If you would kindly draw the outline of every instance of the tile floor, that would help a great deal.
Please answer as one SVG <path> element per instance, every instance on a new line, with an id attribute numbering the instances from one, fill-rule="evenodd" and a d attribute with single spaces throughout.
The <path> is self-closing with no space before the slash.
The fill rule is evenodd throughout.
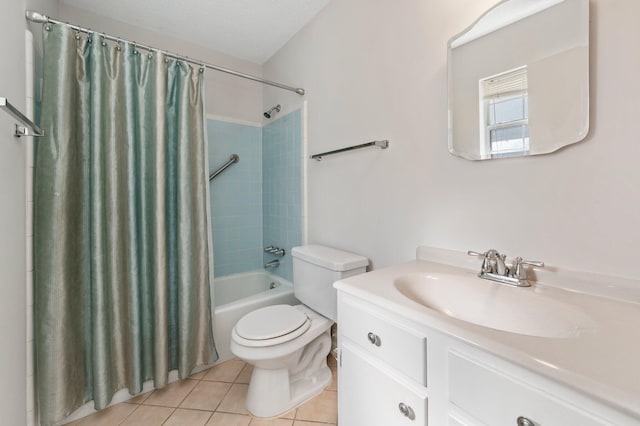
<path id="1" fill-rule="evenodd" d="M 328 362 L 334 377 L 332 384 L 318 396 L 277 418 L 266 420 L 252 417 L 245 407 L 245 398 L 252 369 L 250 365 L 236 359 L 227 361 L 183 380 L 168 385 L 162 389 L 146 393 L 69 424 L 75 426 L 110 426 L 114 425 L 133 426 L 298 426 L 329 426 L 337 424 L 337 378 L 335 361 L 329 355 Z"/>

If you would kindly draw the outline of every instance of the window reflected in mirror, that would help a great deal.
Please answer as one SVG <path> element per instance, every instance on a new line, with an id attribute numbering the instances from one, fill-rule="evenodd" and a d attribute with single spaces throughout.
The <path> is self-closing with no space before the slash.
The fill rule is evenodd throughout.
<path id="1" fill-rule="evenodd" d="M 529 140 L 529 119 L 527 81 L 527 66 L 502 73 L 479 81 L 480 97 L 481 101 L 480 106 L 481 126 L 483 130 L 480 135 L 483 147 L 489 154 L 490 158 L 497 158 L 513 156 L 528 155 L 530 147 Z"/>

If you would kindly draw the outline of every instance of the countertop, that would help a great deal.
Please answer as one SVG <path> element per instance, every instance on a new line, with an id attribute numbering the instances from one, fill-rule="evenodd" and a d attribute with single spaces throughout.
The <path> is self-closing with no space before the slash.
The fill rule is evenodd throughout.
<path id="1" fill-rule="evenodd" d="M 478 272 L 431 261 L 416 260 L 352 277 L 336 282 L 334 286 L 340 291 L 355 296 L 420 325 L 436 329 L 497 356 L 538 373 L 587 395 L 627 414 L 640 419 L 640 303 L 623 301 L 577 291 L 574 286 L 570 291 L 536 282 L 531 288 L 517 288 L 524 292 L 541 292 L 555 300 L 574 305 L 591 319 L 590 326 L 581 331 L 577 337 L 565 338 L 551 338 L 522 335 L 484 327 L 453 318 L 415 302 L 402 294 L 393 286 L 394 279 L 407 274 L 432 273 L 465 273 L 475 277 Z"/>

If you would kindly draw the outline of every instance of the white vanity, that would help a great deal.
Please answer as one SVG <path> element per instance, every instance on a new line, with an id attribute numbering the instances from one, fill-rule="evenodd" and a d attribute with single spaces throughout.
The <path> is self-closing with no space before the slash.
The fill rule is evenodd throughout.
<path id="1" fill-rule="evenodd" d="M 640 289 L 635 282 L 595 276 L 568 272 L 528 270 L 533 287 L 518 288 L 477 278 L 480 261 L 461 253 L 420 247 L 417 260 L 339 281 L 334 285 L 338 289 L 339 357 L 339 423 L 344 426 L 434 425 L 439 426 L 527 426 L 640 425 Z"/>

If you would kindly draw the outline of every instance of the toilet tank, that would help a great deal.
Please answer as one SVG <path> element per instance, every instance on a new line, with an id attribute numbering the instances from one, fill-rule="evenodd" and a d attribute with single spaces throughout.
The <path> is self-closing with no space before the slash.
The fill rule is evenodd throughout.
<path id="1" fill-rule="evenodd" d="M 335 281 L 365 272 L 368 264 L 368 259 L 362 256 L 332 248 L 318 245 L 307 245 L 292 248 L 293 266 L 293 280 L 294 292 L 297 299 L 310 308 L 335 322 L 337 318 L 337 292 L 333 285 Z"/>

